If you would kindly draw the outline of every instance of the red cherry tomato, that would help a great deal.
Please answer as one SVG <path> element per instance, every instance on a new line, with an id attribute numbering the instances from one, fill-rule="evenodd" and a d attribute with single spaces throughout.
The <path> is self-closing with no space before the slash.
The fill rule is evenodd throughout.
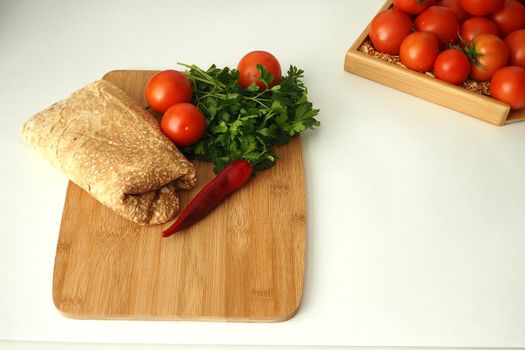
<path id="1" fill-rule="evenodd" d="M 454 84 L 460 84 L 466 80 L 470 71 L 470 61 L 462 50 L 453 48 L 444 51 L 437 56 L 434 66 L 434 74 L 439 79 Z"/>
<path id="2" fill-rule="evenodd" d="M 420 14 L 418 16 L 415 21 L 416 29 L 422 32 L 428 32 L 434 34 L 438 40 L 441 48 L 446 48 L 450 43 L 454 43 L 458 40 L 459 23 L 454 13 L 448 8 L 440 6 L 432 6 Z"/>
<path id="3" fill-rule="evenodd" d="M 169 108 L 164 114 L 160 122 L 161 129 L 165 135 L 173 141 L 176 146 L 188 146 L 197 143 L 203 136 L 206 126 L 205 120 L 200 110 L 195 106 L 189 103 L 179 103 Z"/>
<path id="4" fill-rule="evenodd" d="M 502 37 L 505 37 L 509 34 L 517 30 L 525 28 L 525 6 L 519 2 L 515 0 L 506 0 L 502 9 L 492 15 L 492 19 L 498 27 Z"/>
<path id="5" fill-rule="evenodd" d="M 474 37 L 483 34 L 490 34 L 499 35 L 499 31 L 495 23 L 488 19 L 484 17 L 471 17 L 461 24 L 460 30 L 460 34 L 463 40 L 464 40 L 468 43 L 471 43 Z"/>
<path id="6" fill-rule="evenodd" d="M 517 66 L 508 66 L 497 71 L 494 75 L 491 81 L 491 96 L 510 105 L 512 109 L 518 109 L 525 108 L 525 68 Z"/>
<path id="7" fill-rule="evenodd" d="M 184 74 L 178 71 L 172 70 L 166 70 L 156 74 L 148 80 L 145 91 L 146 99 L 150 107 L 156 111 L 163 113 L 175 104 L 183 102 L 191 102 L 192 96 L 192 88 L 191 84 Z"/>
<path id="8" fill-rule="evenodd" d="M 246 88 L 253 83 L 255 83 L 261 91 L 267 88 L 264 82 L 260 80 L 261 76 L 256 66 L 259 64 L 263 66 L 272 74 L 274 78 L 268 86 L 270 88 L 279 83 L 282 77 L 281 71 L 281 67 L 278 60 L 271 54 L 265 51 L 252 51 L 244 56 L 240 61 L 237 68 L 240 75 L 239 82 L 242 87 Z"/>
<path id="9" fill-rule="evenodd" d="M 483 34 L 476 37 L 473 43 L 475 53 L 477 54 L 477 58 L 478 64 L 471 62 L 471 66 L 470 77 L 479 81 L 490 80 L 496 71 L 502 67 L 505 66 L 508 60 L 508 49 L 505 43 L 497 36 L 490 34 Z"/>
<path id="10" fill-rule="evenodd" d="M 439 53 L 439 46 L 437 40 L 433 34 L 424 32 L 414 32 L 406 37 L 401 46 L 400 51 L 400 61 L 408 68 L 416 71 L 423 72 L 429 71 L 433 67 L 435 60 Z"/>
<path id="11" fill-rule="evenodd" d="M 411 20 L 407 14 L 396 9 L 391 9 L 380 13 L 372 20 L 369 32 L 369 36 L 375 48 L 381 52 L 393 55 L 398 55 L 402 41 L 412 32 L 413 24 Z"/>
<path id="12" fill-rule="evenodd" d="M 406 13 L 411 14 L 418 14 L 420 13 L 429 7 L 435 4 L 435 0 L 393 0 L 394 6 Z"/>
<path id="13" fill-rule="evenodd" d="M 468 13 L 474 16 L 483 16 L 491 14 L 497 12 L 502 7 L 505 0 L 459 0 L 461 7 Z"/>
<path id="14" fill-rule="evenodd" d="M 513 65 L 518 66 L 525 67 L 525 29 L 521 29 L 511 33 L 505 38 L 505 42 L 509 50 L 509 65 Z"/>
<path id="15" fill-rule="evenodd" d="M 459 22 L 460 23 L 464 22 L 470 15 L 460 6 L 459 1 L 460 0 L 442 0 L 439 2 L 439 6 L 443 6 L 448 8 L 452 11 L 453 11 L 457 18 Z"/>

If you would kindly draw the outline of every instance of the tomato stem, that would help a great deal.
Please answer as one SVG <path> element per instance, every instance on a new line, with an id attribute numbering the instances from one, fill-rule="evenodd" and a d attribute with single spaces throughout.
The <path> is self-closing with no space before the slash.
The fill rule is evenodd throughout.
<path id="1" fill-rule="evenodd" d="M 486 68 L 480 63 L 479 58 L 480 57 L 485 56 L 485 54 L 478 52 L 475 46 L 476 34 L 474 34 L 474 36 L 470 43 L 467 41 L 458 33 L 459 39 L 461 43 L 463 46 L 463 51 L 469 59 L 472 62 L 482 70 L 486 70 Z"/>

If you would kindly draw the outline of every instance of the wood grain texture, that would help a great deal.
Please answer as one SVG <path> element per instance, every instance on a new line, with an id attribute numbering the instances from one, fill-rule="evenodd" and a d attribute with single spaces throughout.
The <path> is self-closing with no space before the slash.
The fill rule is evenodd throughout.
<path id="1" fill-rule="evenodd" d="M 486 96 L 481 95 L 442 81 L 433 77 L 410 70 L 395 64 L 393 64 L 359 51 L 358 49 L 368 37 L 369 25 L 359 36 L 347 52 L 345 56 L 344 70 L 410 94 L 463 113 L 476 118 L 499 126 L 514 122 L 525 120 L 525 110 L 511 110 L 509 105 Z M 392 5 L 391 1 L 387 0 L 379 12 L 387 9 Z"/>
<path id="2" fill-rule="evenodd" d="M 172 223 L 154 226 L 140 226 L 126 220 L 103 206 L 70 181 L 67 191 L 57 249 L 53 280 L 53 297 L 56 307 L 67 317 L 86 319 L 196 320 L 273 322 L 286 320 L 295 314 L 300 304 L 304 275 L 306 232 L 305 184 L 300 138 L 296 138 L 276 152 L 283 158 L 271 169 L 261 172 L 243 188 L 231 196 L 202 221 L 177 235 L 162 239 L 159 234 Z M 129 96 L 146 105 L 143 95 L 144 84 L 155 71 L 112 71 L 103 78 L 120 86 Z M 199 182 L 194 190 L 180 193 L 182 207 L 213 176 L 211 164 L 195 161 Z"/>

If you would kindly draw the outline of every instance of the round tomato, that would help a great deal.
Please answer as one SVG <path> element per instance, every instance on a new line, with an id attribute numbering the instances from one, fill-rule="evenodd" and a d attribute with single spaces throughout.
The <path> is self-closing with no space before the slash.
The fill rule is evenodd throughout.
<path id="1" fill-rule="evenodd" d="M 508 50 L 506 44 L 497 36 L 490 34 L 483 34 L 476 37 L 474 40 L 471 48 L 467 50 L 471 54 L 475 61 L 471 63 L 470 77 L 476 80 L 482 81 L 491 79 L 495 72 L 502 67 L 505 66 L 508 60 Z"/>
<path id="2" fill-rule="evenodd" d="M 173 141 L 174 144 L 178 146 L 187 146 L 195 144 L 201 139 L 205 131 L 206 125 L 205 120 L 200 110 L 192 104 L 188 103 L 179 103 L 169 108 L 164 114 L 161 120 L 160 127 L 164 134 Z"/>
<path id="3" fill-rule="evenodd" d="M 461 7 L 468 13 L 474 16 L 483 16 L 497 12 L 502 7 L 505 0 L 459 0 Z"/>
<path id="4" fill-rule="evenodd" d="M 434 74 L 439 79 L 454 84 L 460 84 L 466 80 L 470 71 L 470 61 L 462 50 L 453 48 L 446 50 L 439 54 L 434 64 Z"/>
<path id="5" fill-rule="evenodd" d="M 420 14 L 418 16 L 415 21 L 416 29 L 422 32 L 428 32 L 434 34 L 438 40 L 441 47 L 443 48 L 447 47 L 450 43 L 454 43 L 458 40 L 459 23 L 454 13 L 448 8 L 440 6 L 432 6 Z"/>
<path id="6" fill-rule="evenodd" d="M 156 111 L 163 113 L 175 104 L 183 102 L 190 102 L 192 98 L 192 88 L 191 84 L 184 74 L 178 71 L 172 70 L 166 70 L 156 74 L 148 80 L 145 91 L 146 99 L 150 107 Z"/>
<path id="7" fill-rule="evenodd" d="M 494 75 L 491 81 L 491 96 L 510 105 L 512 109 L 518 109 L 525 108 L 525 68 L 517 66 L 508 66 L 497 71 Z"/>
<path id="8" fill-rule="evenodd" d="M 505 38 L 505 42 L 509 50 L 509 64 L 518 66 L 525 67 L 525 28 L 511 33 Z"/>
<path id="9" fill-rule="evenodd" d="M 462 23 L 460 29 L 460 34 L 463 40 L 464 40 L 468 43 L 471 43 L 474 37 L 483 34 L 490 34 L 499 35 L 499 31 L 495 23 L 488 19 L 484 17 L 471 17 Z"/>
<path id="10" fill-rule="evenodd" d="M 399 9 L 409 14 L 418 14 L 434 4 L 435 4 L 435 0 L 393 0 L 394 5 Z"/>
<path id="11" fill-rule="evenodd" d="M 237 68 L 239 72 L 239 82 L 242 87 L 246 88 L 254 82 L 259 88 L 259 90 L 265 90 L 267 87 L 265 83 L 261 80 L 261 75 L 257 68 L 258 63 L 267 69 L 267 71 L 273 75 L 273 79 L 268 86 L 269 89 L 280 82 L 282 78 L 281 67 L 275 56 L 265 51 L 252 51 L 244 56 L 240 61 Z"/>
<path id="12" fill-rule="evenodd" d="M 498 27 L 502 37 L 504 37 L 513 32 L 517 30 L 525 28 L 525 6 L 519 2 L 515 0 L 506 0 L 502 9 L 492 15 L 492 19 Z"/>
<path id="13" fill-rule="evenodd" d="M 400 61 L 408 68 L 416 71 L 423 72 L 429 71 L 433 67 L 435 60 L 439 53 L 439 46 L 437 40 L 433 34 L 425 32 L 414 32 L 406 37 L 401 46 L 400 51 Z"/>
<path id="14" fill-rule="evenodd" d="M 375 48 L 381 52 L 393 55 L 398 55 L 402 41 L 412 32 L 413 24 L 411 20 L 407 14 L 396 9 L 391 9 L 380 13 L 372 20 L 369 32 L 369 36 Z"/>
<path id="15" fill-rule="evenodd" d="M 439 6 L 443 6 L 449 8 L 455 14 L 457 18 L 460 23 L 464 22 L 470 15 L 460 6 L 459 1 L 460 0 L 444 0 L 440 1 Z"/>

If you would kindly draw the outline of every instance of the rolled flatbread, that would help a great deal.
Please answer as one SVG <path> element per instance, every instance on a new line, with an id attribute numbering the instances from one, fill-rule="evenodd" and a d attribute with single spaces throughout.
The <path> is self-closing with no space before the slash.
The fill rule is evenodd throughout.
<path id="1" fill-rule="evenodd" d="M 181 189 L 188 190 L 196 184 L 196 174 L 193 166 L 163 134 L 156 119 L 139 104 L 127 96 L 120 88 L 105 80 L 99 80 L 75 92 L 68 98 L 58 102 L 32 117 L 21 127 L 22 138 L 75 183 L 103 204 L 128 219 L 139 224 L 158 224 L 163 223 L 175 217 L 180 207 L 176 191 Z"/>

